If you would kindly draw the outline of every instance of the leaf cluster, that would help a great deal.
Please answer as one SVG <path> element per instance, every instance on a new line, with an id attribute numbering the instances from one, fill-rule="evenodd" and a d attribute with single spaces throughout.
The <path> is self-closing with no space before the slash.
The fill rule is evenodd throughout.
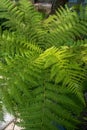
<path id="1" fill-rule="evenodd" d="M 78 120 L 79 116 L 86 104 L 85 103 L 83 91 L 84 91 L 83 83 L 86 79 L 87 67 L 87 41 L 86 37 L 87 31 L 87 7 L 81 9 L 79 15 L 72 9 L 67 8 L 69 7 L 59 9 L 55 15 L 50 16 L 46 20 L 42 18 L 42 14 L 38 13 L 34 8 L 32 4 L 27 0 L 21 0 L 18 5 L 14 5 L 11 1 L 7 0 L 0 0 L 0 10 L 4 10 L 0 14 L 0 18 L 8 19 L 1 24 L 9 29 L 3 31 L 1 27 L 0 36 L 0 76 L 3 76 L 0 79 L 0 92 L 2 95 L 1 99 L 9 112 L 11 112 L 18 118 L 20 118 L 20 125 L 26 129 L 24 130 L 59 130 L 62 126 L 68 130 L 75 130 L 77 125 L 81 122 Z"/>

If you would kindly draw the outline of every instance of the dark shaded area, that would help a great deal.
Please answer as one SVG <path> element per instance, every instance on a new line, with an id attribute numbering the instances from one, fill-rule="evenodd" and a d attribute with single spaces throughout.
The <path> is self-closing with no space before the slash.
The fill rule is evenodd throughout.
<path id="1" fill-rule="evenodd" d="M 4 18 L 3 18 L 1 19 L 0 20 L 0 25 L 2 30 L 5 31 L 3 30 L 7 30 L 10 29 L 6 27 L 2 24 L 8 20 Z"/>
<path id="2" fill-rule="evenodd" d="M 56 13 L 54 12 L 61 6 L 65 7 L 63 6 L 69 1 L 67 0 L 55 0 L 55 2 L 53 2 L 52 9 L 52 13 Z"/>
<path id="3" fill-rule="evenodd" d="M 35 5 L 37 3 L 47 3 L 52 4 L 51 13 L 55 13 L 55 12 L 60 6 L 64 6 L 68 1 L 69 0 L 34 0 Z"/>
<path id="4" fill-rule="evenodd" d="M 87 106 L 86 108 L 81 114 L 80 118 L 78 119 L 82 122 L 77 126 L 77 129 L 75 130 L 87 130 Z"/>

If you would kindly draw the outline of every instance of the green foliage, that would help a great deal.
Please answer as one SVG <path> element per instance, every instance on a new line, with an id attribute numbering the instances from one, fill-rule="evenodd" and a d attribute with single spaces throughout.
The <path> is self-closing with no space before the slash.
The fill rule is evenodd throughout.
<path id="1" fill-rule="evenodd" d="M 45 19 L 45 24 L 46 28 L 50 33 L 47 34 L 46 37 L 47 35 L 46 41 L 47 39 L 48 44 L 53 45 L 59 46 L 62 45 L 72 45 L 74 41 L 78 40 L 79 39 L 84 39 L 86 37 L 87 39 L 87 7 L 83 8 L 82 6 L 79 13 L 79 15 L 75 10 L 74 12 L 73 6 L 71 9 L 67 8 L 67 7 L 66 5 L 65 10 L 62 6 L 56 13 L 56 15 L 54 15 L 50 16 L 46 21 Z"/>
<path id="2" fill-rule="evenodd" d="M 8 20 L 3 23 L 4 27 L 9 27 L 9 29 L 4 31 L 1 28 L 0 35 L 0 76 L 3 76 L 0 80 L 0 92 L 2 95 L 1 99 L 3 103 L 9 112 L 13 112 L 16 117 L 20 119 L 20 125 L 24 127 L 27 130 L 60 130 L 60 126 L 64 127 L 68 130 L 75 130 L 77 125 L 81 122 L 78 119 L 80 114 L 85 106 L 85 102 L 83 92 L 84 91 L 83 84 L 86 78 L 87 66 L 87 47 L 86 32 L 87 34 L 86 26 L 87 28 L 86 19 L 87 12 L 85 8 L 85 14 L 82 18 L 82 12 L 83 14 L 82 8 L 79 16 L 75 11 L 71 11 L 69 8 L 64 9 L 62 8 L 57 11 L 56 15 L 51 16 L 45 20 L 42 17 L 40 13 L 36 12 L 33 6 L 29 1 L 25 0 L 21 0 L 19 4 L 14 6 L 14 4 L 8 0 L 0 0 L 0 9 L 5 10 L 5 11 L 1 12 L 0 18 L 5 18 Z"/>
<path id="3" fill-rule="evenodd" d="M 40 13 L 36 12 L 36 11 L 31 3 L 27 0 L 21 0 L 17 6 L 9 0 L 3 0 L 3 1 L 1 0 L 0 3 L 0 10 L 2 10 L 0 14 L 0 18 L 4 18 L 7 19 L 2 25 L 8 28 L 9 28 L 9 30 L 13 31 L 18 34 L 17 35 L 19 38 L 21 35 L 24 40 L 25 38 L 29 41 L 31 42 L 35 42 L 35 44 L 43 44 L 43 35 L 45 32 L 44 33 L 41 25 L 42 15 Z"/>
<path id="4" fill-rule="evenodd" d="M 4 99 L 3 100 L 4 103 L 10 111 L 13 109 L 13 111 L 17 112 L 16 114 L 20 113 L 19 118 L 24 120 L 23 121 L 21 125 L 26 127 L 26 129 L 50 129 L 50 130 L 54 128 L 55 130 L 55 123 L 60 124 L 64 126 L 68 129 L 74 129 L 76 124 L 78 123 L 77 117 L 78 117 L 81 111 L 85 104 L 83 97 L 82 90 L 82 81 L 83 81 L 85 77 L 84 70 L 80 67 L 78 63 L 75 66 L 75 60 L 71 60 L 71 59 L 75 59 L 75 55 L 67 49 L 66 48 L 62 49 L 58 49 L 53 47 L 47 50 L 38 57 L 34 59 L 31 61 L 30 57 L 17 56 L 16 55 L 14 59 L 9 57 L 5 59 L 5 64 L 1 64 L 0 72 L 2 72 L 3 78 L 2 80 L 6 81 L 6 83 L 1 90 L 3 94 Z"/>
<path id="5" fill-rule="evenodd" d="M 2 102 L 0 102 L 0 121 L 4 120 L 3 119 L 3 111 Z"/>

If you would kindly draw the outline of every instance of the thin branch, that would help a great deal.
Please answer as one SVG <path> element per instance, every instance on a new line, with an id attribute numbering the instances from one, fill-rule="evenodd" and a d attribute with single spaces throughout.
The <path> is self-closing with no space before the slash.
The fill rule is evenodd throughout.
<path id="1" fill-rule="evenodd" d="M 2 129 L 0 129 L 1 130 L 5 130 L 10 124 L 15 122 L 15 119 L 12 119 L 9 123 L 5 124 L 5 127 L 4 125 Z"/>
<path id="2" fill-rule="evenodd" d="M 15 121 L 14 123 L 13 130 L 15 129 Z"/>

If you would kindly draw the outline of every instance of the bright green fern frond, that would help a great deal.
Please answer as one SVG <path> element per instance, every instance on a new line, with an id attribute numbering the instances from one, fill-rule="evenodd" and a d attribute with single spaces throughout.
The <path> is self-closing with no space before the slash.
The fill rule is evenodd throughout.
<path id="1" fill-rule="evenodd" d="M 55 15 L 51 16 L 46 20 L 45 19 L 45 23 L 46 29 L 47 29 L 49 33 L 47 35 L 47 39 L 46 39 L 48 43 L 48 45 L 54 45 L 58 46 L 63 45 L 67 45 L 68 42 L 68 45 L 71 45 L 71 41 L 72 43 L 76 38 L 76 40 L 79 39 L 83 39 L 85 35 L 86 38 L 87 30 L 87 25 L 85 20 L 86 18 L 86 16 L 83 17 L 85 17 L 84 20 L 81 20 L 81 19 L 77 13 L 76 11 L 73 11 L 67 7 L 65 9 L 61 7 L 56 13 Z M 87 12 L 86 8 L 85 11 L 86 12 Z"/>
<path id="2" fill-rule="evenodd" d="M 24 127 L 25 130 L 60 130 L 60 127 L 64 127 L 68 130 L 75 130 L 78 123 L 80 123 L 79 116 L 85 106 L 83 91 L 83 83 L 86 78 L 87 68 L 87 39 L 82 38 L 87 31 L 86 28 L 86 23 L 84 20 L 80 20 L 83 17 L 78 15 L 75 11 L 72 12 L 69 8 L 63 9 L 62 7 L 58 10 L 54 16 L 50 17 L 45 21 L 42 21 L 42 16 L 37 12 L 35 10 L 33 6 L 29 1 L 25 0 L 21 0 L 18 5 L 13 8 L 13 3 L 8 0 L 0 1 L 0 8 L 7 12 L 2 12 L 1 18 L 6 18 L 7 20 L 3 25 L 10 28 L 6 31 L 1 30 L 0 33 L 0 84 L 1 99 L 3 103 L 9 112 L 13 112 L 16 117 L 20 119 L 20 125 Z M 63 45 L 65 44 L 69 46 L 54 47 L 62 44 Z M 44 51 L 41 49 L 44 48 Z M 11 32 L 9 31 L 11 28 Z"/>
<path id="3" fill-rule="evenodd" d="M 9 0 L 3 0 L 5 1 L 1 0 L 0 3 L 0 11 L 1 9 L 0 14 L 0 18 L 4 18 L 5 20 L 2 25 L 6 27 L 8 27 L 12 30 L 14 30 L 18 28 L 22 29 L 23 24 L 22 21 L 23 17 L 23 13 L 19 10 L 15 4 Z"/>
<path id="4" fill-rule="evenodd" d="M 69 48 L 58 49 L 54 47 L 49 49 L 43 54 L 42 54 L 38 60 L 41 61 L 42 61 L 46 64 L 43 66 L 47 69 L 48 68 L 50 68 L 50 79 L 54 81 L 55 83 L 60 84 L 62 83 L 62 86 L 66 86 L 75 93 L 79 96 L 80 96 L 79 98 L 81 98 L 80 91 L 81 91 L 82 87 L 81 88 L 82 84 L 82 83 L 85 78 L 85 69 L 82 69 L 78 63 L 76 61 L 74 62 L 76 55 L 75 55 L 71 52 L 70 48 Z M 83 98 L 82 101 L 84 102 Z"/>
<path id="5" fill-rule="evenodd" d="M 2 62 L 0 66 L 0 72 L 3 77 L 2 81 L 1 82 L 1 87 L 3 86 L 2 90 L 3 96 L 3 101 L 6 105 L 10 112 L 11 110 L 15 111 L 16 116 L 21 119 L 21 126 L 25 127 L 26 130 L 31 129 L 31 130 L 35 129 L 42 130 L 40 129 L 46 130 L 50 129 L 51 130 L 55 129 L 56 130 L 58 129 L 60 125 L 61 125 L 69 130 L 69 129 L 73 130 L 76 126 L 76 124 L 80 123 L 78 120 L 79 115 L 85 105 L 82 90 L 82 82 L 84 81 L 85 77 L 84 69 L 81 68 L 79 63 L 77 61 L 76 54 L 73 54 L 72 48 L 65 47 L 59 48 L 61 49 L 54 47 L 48 49 L 44 52 L 33 59 L 29 57 L 25 57 L 17 55 L 13 58 L 9 57 L 5 59 L 5 63 Z M 16 111 L 17 112 L 21 113 L 17 115 Z"/>
<path id="6" fill-rule="evenodd" d="M 45 32 L 43 29 L 43 27 L 41 25 L 42 19 L 42 15 L 38 12 L 37 12 L 32 4 L 27 0 L 21 0 L 18 5 L 14 4 L 15 3 L 8 0 L 1 0 L 0 3 L 0 11 L 1 9 L 0 15 L 1 13 L 0 18 L 4 18 L 5 19 L 2 24 L 2 27 L 3 25 L 6 29 L 6 27 L 12 31 L 15 31 L 19 37 L 24 37 L 30 42 L 34 42 L 32 43 L 38 44 L 42 46 L 44 48 L 43 44 Z"/>
<path id="7" fill-rule="evenodd" d="M 10 56 L 14 57 L 15 55 L 26 56 L 26 57 L 30 55 L 30 57 L 33 57 L 34 55 L 34 57 L 39 55 L 42 51 L 40 48 L 33 43 L 30 43 L 28 40 L 27 41 L 25 37 L 20 38 L 18 34 L 18 37 L 15 33 L 11 32 L 13 33 L 9 33 L 8 31 L 5 31 L 0 38 L 0 51 L 1 49 L 0 53 L 1 57 L 7 56 L 11 57 Z"/>

